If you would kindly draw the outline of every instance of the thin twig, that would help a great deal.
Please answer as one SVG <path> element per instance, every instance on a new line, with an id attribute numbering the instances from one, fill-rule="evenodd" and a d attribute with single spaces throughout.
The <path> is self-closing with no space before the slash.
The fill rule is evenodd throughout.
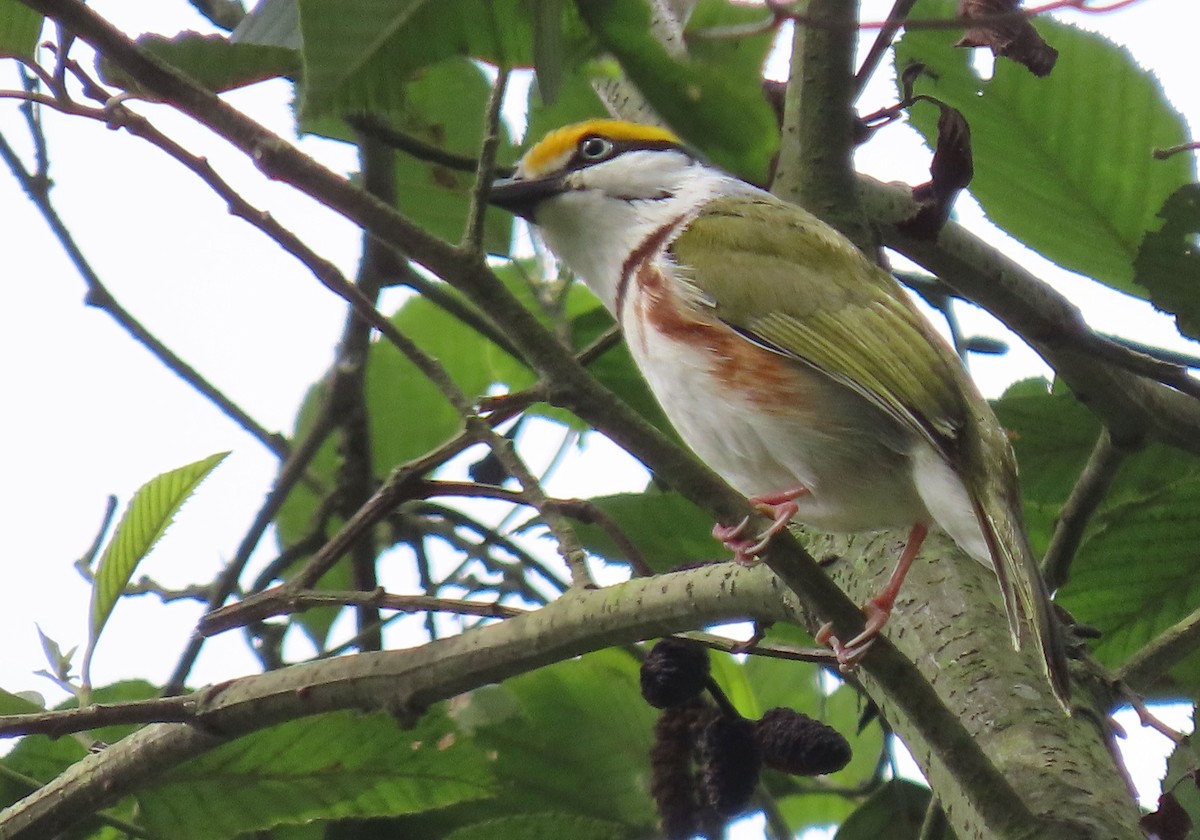
<path id="1" fill-rule="evenodd" d="M 1118 679 L 1140 691 L 1152 685 L 1172 667 L 1200 648 L 1200 610 L 1197 610 L 1170 627 L 1130 657 L 1118 672 Z"/>
<path id="2" fill-rule="evenodd" d="M 1043 573 L 1052 592 L 1068 581 L 1070 566 L 1082 541 L 1087 525 L 1110 489 L 1120 467 L 1131 449 L 1114 445 L 1107 427 L 1103 428 L 1077 481 L 1059 514 L 1051 540 L 1043 560 Z"/>
<path id="3" fill-rule="evenodd" d="M 561 499 L 550 502 L 569 516 L 582 522 L 595 525 L 601 528 L 628 562 L 635 576 L 651 576 L 655 574 L 642 553 L 613 518 L 591 501 L 586 499 Z"/>
<path id="4" fill-rule="evenodd" d="M 885 26 L 880 27 L 870 49 L 855 76 L 855 101 L 861 96 L 867 83 L 874 74 L 887 51 L 890 47 L 897 32 L 904 22 L 917 0 L 896 0 L 888 15 Z"/>
<path id="5" fill-rule="evenodd" d="M 487 209 L 487 197 L 490 191 L 495 162 L 501 139 L 500 126 L 500 113 L 510 74 L 509 68 L 502 66 L 490 93 L 485 113 L 482 146 L 471 192 L 466 226 L 460 248 L 473 257 L 480 258 L 484 256 L 484 228 Z"/>
<path id="6" fill-rule="evenodd" d="M 326 540 L 325 528 L 326 524 L 325 516 L 310 533 L 287 546 L 261 570 L 246 591 L 248 593 L 260 592 L 268 588 L 302 557 L 309 555 L 320 548 Z M 319 516 L 326 513 L 320 511 Z"/>
<path id="7" fill-rule="evenodd" d="M 454 527 L 464 528 L 478 535 L 483 542 L 477 544 L 461 542 L 455 545 L 463 549 L 468 545 L 475 549 L 493 546 L 511 555 L 523 570 L 535 572 L 560 594 L 568 589 L 568 585 L 538 559 L 506 535 L 454 508 L 429 502 L 421 502 L 414 506 L 414 512 L 418 512 L 425 516 L 441 517 Z M 451 535 L 444 533 L 437 533 L 441 538 L 449 540 Z M 544 602 L 545 598 L 539 594 L 535 601 Z M 480 555 L 478 559 L 488 561 L 487 555 Z"/>
<path id="8" fill-rule="evenodd" d="M 487 317 L 445 283 L 428 279 L 406 262 L 403 266 L 396 285 L 408 287 L 472 329 L 516 359 L 521 359 L 521 353 L 508 336 Z"/>
<path id="9" fill-rule="evenodd" d="M 431 611 L 492 618 L 509 618 L 529 611 L 521 608 L 504 605 L 497 602 L 487 603 L 458 599 L 441 598 L 424 595 L 402 595 L 387 593 L 381 588 L 368 592 L 353 591 L 349 592 L 304 590 L 290 590 L 275 588 L 270 597 L 255 601 L 253 608 L 239 611 L 236 624 L 224 628 L 230 629 L 282 615 L 290 615 L 321 607 L 368 606 L 379 609 L 410 613 Z"/>
<path id="10" fill-rule="evenodd" d="M 104 311 L 132 337 L 175 374 L 279 458 L 286 458 L 289 444 L 282 435 L 269 432 L 246 412 L 156 337 L 121 305 L 102 282 L 49 199 L 48 176 L 45 172 L 29 173 L 6 139 L 0 134 L 0 154 L 34 205 L 38 209 L 86 286 L 85 303 Z"/>
<path id="11" fill-rule="evenodd" d="M 729 653 L 737 653 L 776 659 L 820 664 L 836 669 L 838 665 L 836 655 L 827 647 L 799 647 L 790 645 L 761 643 L 747 649 L 744 642 L 709 633 L 695 631 L 676 634 L 681 638 L 686 638 L 701 642 L 711 649 Z"/>
<path id="12" fill-rule="evenodd" d="M 92 543 L 84 554 L 75 561 L 74 566 L 90 583 L 92 579 L 92 567 L 103 544 L 104 538 L 112 522 L 118 504 L 116 496 L 110 494 L 107 499 L 105 512 L 100 526 Z"/>
<path id="13" fill-rule="evenodd" d="M 219 610 L 237 587 L 237 583 L 254 550 L 295 486 L 304 476 L 310 464 L 332 430 L 333 424 L 326 400 L 306 436 L 283 464 L 275 483 L 233 556 L 213 585 L 206 608 L 206 616 Z M 197 631 L 188 642 L 171 676 L 164 687 L 163 694 L 169 696 L 183 691 L 187 678 L 204 642 L 204 636 Z"/>
<path id="14" fill-rule="evenodd" d="M 490 439 L 487 441 L 501 464 L 521 485 L 529 499 L 529 503 L 538 510 L 558 544 L 558 551 L 568 566 L 573 587 L 594 587 L 595 583 L 588 568 L 586 552 L 570 524 L 549 501 L 536 477 L 517 453 L 510 440 L 494 431 L 490 426 L 485 426 Z"/>
<path id="15" fill-rule="evenodd" d="M 340 461 L 337 471 L 337 488 L 332 498 L 338 514 L 347 519 L 369 498 L 376 488 L 373 450 L 366 395 L 366 378 L 372 331 L 370 324 L 350 307 L 331 368 L 330 389 L 331 412 L 336 422 Z M 371 195 L 388 204 L 396 204 L 395 152 L 375 140 L 365 137 L 359 142 L 361 179 L 364 187 Z M 362 256 L 354 284 L 374 309 L 386 278 L 405 262 L 395 251 L 368 234 L 362 234 Z M 352 588 L 361 591 L 373 591 L 378 584 L 376 547 L 373 539 L 363 539 L 352 545 L 348 559 Z M 379 610 L 367 602 L 356 608 L 357 635 L 364 650 L 381 650 L 383 645 Z"/>
<path id="16" fill-rule="evenodd" d="M 688 38 L 712 40 L 744 38 L 772 31 L 785 21 L 793 21 L 796 25 L 814 29 L 837 30 L 856 29 L 860 31 L 887 29 L 892 23 L 891 17 L 882 21 L 859 21 L 853 24 L 825 15 L 812 15 L 789 11 L 787 3 L 769 0 L 766 4 L 770 16 L 761 21 L 715 27 L 688 33 Z M 1142 0 L 1116 0 L 1105 5 L 1095 5 L 1086 0 L 1055 0 L 1039 6 L 970 17 L 957 15 L 951 17 L 935 18 L 909 19 L 904 22 L 904 28 L 910 30 L 923 29 L 940 30 L 964 28 L 968 26 L 1006 23 L 1015 19 L 1036 17 L 1054 11 L 1071 10 L 1086 14 L 1107 14 L 1135 4 Z"/>
<path id="17" fill-rule="evenodd" d="M 607 534 L 628 561 L 637 576 L 649 576 L 654 574 L 641 553 L 611 517 L 589 500 L 583 499 L 557 499 L 545 498 L 541 504 L 542 510 L 553 509 L 581 522 L 598 525 Z M 420 486 L 422 493 L 428 497 L 447 495 L 454 496 L 497 499 L 523 505 L 534 506 L 534 502 L 525 491 L 514 491 L 503 487 L 469 482 L 426 480 Z"/>
<path id="18" fill-rule="evenodd" d="M 304 589 L 311 588 L 366 531 L 385 519 L 400 502 L 410 497 L 413 483 L 469 447 L 479 443 L 475 434 L 464 432 L 438 449 L 414 461 L 396 467 L 382 483 L 372 498 L 359 508 L 334 536 L 309 558 L 303 569 L 288 583 L 280 585 Z M 205 636 L 216 634 L 229 626 L 239 626 L 235 617 L 230 625 L 231 618 L 252 602 L 273 597 L 276 587 L 237 603 L 212 611 L 201 619 L 198 631 Z M 488 418 L 488 422 L 501 422 L 510 418 L 502 412 L 497 412 Z"/>
<path id="19" fill-rule="evenodd" d="M 1168 349 L 1121 336 L 1098 332 L 1097 335 L 1104 341 L 1119 345 L 1133 351 L 1142 356 L 1146 356 L 1171 366 L 1194 369 L 1200 369 L 1200 356 L 1190 353 Z M 1171 371 L 1171 377 L 1178 377 L 1178 373 Z M 1123 359 L 1117 363 L 1125 363 Z"/>
<path id="20" fill-rule="evenodd" d="M 1195 141 L 1164 148 L 1155 148 L 1152 153 L 1153 157 L 1159 160 L 1163 160 L 1180 153 L 1200 150 L 1200 141 Z"/>
<path id="21" fill-rule="evenodd" d="M 1139 351 L 1129 342 L 1113 342 L 1084 326 L 1078 338 L 1082 349 L 1138 375 L 1161 383 L 1200 400 L 1200 379 L 1193 377 L 1185 367 Z"/>
<path id="22" fill-rule="evenodd" d="M 945 840 L 948 828 L 948 823 L 945 812 L 937 798 L 932 792 L 919 833 L 919 840 Z"/>
<path id="23" fill-rule="evenodd" d="M 0 737 L 13 737 L 22 735 L 39 734 L 55 738 L 68 734 L 106 726 L 167 722 L 180 722 L 193 719 L 195 710 L 194 699 L 188 696 L 147 700 L 125 701 L 118 704 L 91 704 L 84 707 L 4 716 L 0 718 Z"/>
<path id="24" fill-rule="evenodd" d="M 405 132 L 398 130 L 372 115 L 352 115 L 345 117 L 345 121 L 362 134 L 375 138 L 386 144 L 419 160 L 439 165 L 451 170 L 468 173 L 477 173 L 479 169 L 479 160 L 469 156 L 452 153 Z M 490 173 L 492 177 L 499 178 L 511 175 L 512 171 L 511 167 L 493 167 Z"/>

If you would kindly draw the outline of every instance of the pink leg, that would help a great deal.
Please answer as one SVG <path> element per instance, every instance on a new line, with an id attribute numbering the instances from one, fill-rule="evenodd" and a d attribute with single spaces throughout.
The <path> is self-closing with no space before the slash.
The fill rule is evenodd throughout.
<path id="1" fill-rule="evenodd" d="M 828 643 L 833 648 L 842 671 L 855 667 L 889 619 L 904 580 L 928 533 L 928 526 L 924 523 L 917 523 L 911 528 L 906 545 L 887 583 L 882 590 L 865 604 L 863 609 L 866 619 L 864 630 L 844 645 L 833 635 L 831 625 L 827 624 L 821 628 L 816 637 L 818 643 Z"/>
<path id="2" fill-rule="evenodd" d="M 750 497 L 749 502 L 762 514 L 772 519 L 772 524 L 759 534 L 751 538 L 742 536 L 749 522 L 749 517 L 734 526 L 716 524 L 712 531 L 712 536 L 734 552 L 734 559 L 744 565 L 751 565 L 765 548 L 770 539 L 775 535 L 786 528 L 799 509 L 794 500 L 808 494 L 808 488 L 799 487 L 774 494 Z"/>

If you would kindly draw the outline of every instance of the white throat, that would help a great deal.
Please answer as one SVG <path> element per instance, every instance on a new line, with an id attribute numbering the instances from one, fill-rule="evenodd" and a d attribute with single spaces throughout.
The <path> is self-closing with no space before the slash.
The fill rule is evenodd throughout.
<path id="1" fill-rule="evenodd" d="M 677 230 L 661 242 L 664 248 L 715 196 L 747 190 L 747 185 L 729 175 L 699 163 L 680 153 L 657 151 L 628 153 L 610 162 L 585 169 L 568 176 L 569 191 L 545 201 L 537 210 L 536 221 L 549 248 L 573 271 L 581 277 L 614 315 L 618 288 L 627 259 L 640 245 L 667 225 L 676 224 Z"/>

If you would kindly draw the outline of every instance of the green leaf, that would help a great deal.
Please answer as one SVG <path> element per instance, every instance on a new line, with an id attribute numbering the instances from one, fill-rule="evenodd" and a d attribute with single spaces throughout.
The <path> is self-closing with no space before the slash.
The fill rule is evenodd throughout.
<path id="1" fill-rule="evenodd" d="M 89 657 L 111 612 L 140 562 L 147 556 L 172 522 L 176 513 L 204 478 L 230 453 L 221 452 L 160 475 L 143 485 L 134 496 L 116 529 L 98 564 L 93 582 L 88 653 Z"/>
<path id="2" fill-rule="evenodd" d="M 422 69 L 408 81 L 398 85 L 397 102 L 386 124 L 439 150 L 471 159 L 478 155 L 484 130 L 485 110 L 493 86 L 485 74 L 475 63 L 463 58 L 451 58 Z M 475 178 L 473 172 L 422 159 L 400 148 L 395 155 L 395 184 L 398 208 L 412 221 L 447 241 L 458 243 L 464 235 Z M 507 254 L 512 242 L 513 215 L 492 207 L 486 208 L 483 247 L 488 253 Z M 306 116 L 301 125 L 301 130 L 349 143 L 360 140 L 340 117 L 328 116 L 314 119 Z M 516 158 L 516 149 L 509 140 L 507 128 L 501 122 L 497 164 L 510 165 Z"/>
<path id="3" fill-rule="evenodd" d="M 1179 330 L 1193 339 L 1200 339 L 1200 231 L 1200 184 L 1194 183 L 1183 186 L 1169 197 L 1157 215 L 1163 220 L 1161 229 L 1147 233 L 1135 260 L 1135 281 L 1150 292 L 1151 301 L 1160 309 L 1175 314 Z"/>
<path id="4" fill-rule="evenodd" d="M 851 761 L 845 768 L 824 778 L 831 787 L 842 789 L 857 788 L 867 783 L 875 773 L 884 745 L 884 735 L 878 723 L 859 728 L 862 711 L 862 696 L 844 684 L 828 695 L 822 688 L 822 668 L 814 664 L 762 656 L 748 656 L 743 663 L 733 657 L 717 654 L 712 657 L 712 674 L 741 715 L 754 719 L 774 707 L 789 708 L 821 721 L 841 733 L 851 745 Z M 840 822 L 852 811 L 854 805 L 841 796 L 820 794 L 807 789 L 797 794 L 794 777 L 768 771 L 763 777 L 767 786 L 778 798 L 780 808 L 792 829 L 798 832 L 805 827 Z M 768 630 L 768 641 L 800 645 L 815 644 L 806 632 L 792 625 L 776 625 Z"/>
<path id="5" fill-rule="evenodd" d="M 707 38 L 702 35 L 708 29 L 750 24 L 763 21 L 766 16 L 761 6 L 748 4 L 739 5 L 722 0 L 698 0 L 687 21 L 685 35 L 690 59 L 695 63 L 727 68 L 731 74 L 747 84 L 756 83 L 761 85 L 762 72 L 775 40 L 775 29 L 766 26 L 757 34 L 732 37 Z"/>
<path id="6" fill-rule="evenodd" d="M 533 26 L 533 52 L 537 83 L 546 101 L 552 103 L 556 100 L 564 71 L 565 53 L 563 26 L 563 12 L 564 0 L 530 0 Z"/>
<path id="7" fill-rule="evenodd" d="M 260 0 L 235 29 L 230 38 L 237 43 L 254 44 L 300 50 L 303 42 L 300 30 L 297 0 Z"/>
<path id="8" fill-rule="evenodd" d="M 753 182 L 764 183 L 778 143 L 778 129 L 773 112 L 762 94 L 760 67 L 749 73 L 745 61 L 731 59 L 723 63 L 709 63 L 721 53 L 712 48 L 706 54 L 707 61 L 673 59 L 650 31 L 650 7 L 641 0 L 590 0 L 576 3 L 582 17 L 604 47 L 615 56 L 624 72 L 659 114 L 681 137 L 711 157 L 715 163 Z"/>
<path id="9" fill-rule="evenodd" d="M 591 84 L 595 62 L 569 64 L 558 83 L 556 94 L 551 102 L 542 92 L 540 83 L 531 84 L 528 99 L 528 121 L 523 145 L 526 149 L 540 140 L 549 132 L 560 127 L 594 118 L 604 117 L 608 114 Z"/>
<path id="10" fill-rule="evenodd" d="M 997 61 L 993 79 L 981 80 L 970 67 L 971 52 L 950 46 L 960 35 L 952 30 L 908 30 L 895 50 L 898 71 L 917 61 L 930 71 L 917 82 L 917 91 L 938 97 L 961 111 L 971 127 L 975 167 L 971 190 L 993 222 L 1059 265 L 1133 294 L 1144 294 L 1133 282 L 1133 262 L 1145 231 L 1157 225 L 1155 215 L 1171 192 L 1193 178 L 1193 164 L 1182 154 L 1165 161 L 1153 160 L 1152 149 L 1180 144 L 1187 139 L 1187 124 L 1166 100 L 1156 79 L 1123 49 L 1095 34 L 1041 17 L 1033 21 L 1040 34 L 1061 53 L 1053 73 L 1041 79 L 1010 61 Z M 910 120 L 933 146 L 939 109 L 925 102 L 913 107 Z M 954 14 L 951 0 L 920 0 L 912 15 L 923 18 L 944 18 Z"/>
<path id="11" fill-rule="evenodd" d="M 1200 544 L 1200 475 L 1194 474 L 1136 498 L 1132 496 L 1107 506 L 1095 517 L 1072 568 L 1070 581 L 1061 591 L 1060 600 L 1079 622 L 1099 628 L 1103 635 L 1093 646 L 1095 655 L 1106 665 L 1118 666 L 1171 625 L 1191 614 L 1200 600 L 1200 560 L 1195 547 Z M 1177 684 L 1192 694 L 1200 690 L 1200 663 L 1194 655 L 1175 675 Z"/>
<path id="12" fill-rule="evenodd" d="M 46 784 L 76 762 L 86 757 L 88 751 L 79 740 L 69 737 L 52 738 L 42 735 L 29 735 L 23 737 L 0 761 L 2 767 Z M 93 689 L 91 700 L 98 703 L 112 704 L 153 698 L 159 693 L 156 687 L 144 681 L 132 680 Z M 31 713 L 45 710 L 19 696 L 0 691 L 0 715 Z M 0 772 L 0 807 L 5 806 L 30 793 L 31 789 L 5 774 Z M 134 729 L 132 725 L 103 727 L 89 732 L 94 738 L 113 744 Z M 55 707 L 59 710 L 79 707 L 77 701 L 73 698 Z"/>
<path id="13" fill-rule="evenodd" d="M 392 124 L 397 128 L 445 150 L 471 156 L 477 156 L 483 134 L 486 104 L 493 87 L 479 67 L 465 59 L 454 58 L 426 68 L 405 87 L 404 101 Z M 464 234 L 475 174 L 452 170 L 442 165 L 425 162 L 400 152 L 396 157 L 396 186 L 400 210 L 430 232 L 456 244 Z M 513 216 L 490 206 L 485 212 L 484 248 L 487 253 L 508 253 L 512 239 Z M 503 165 L 512 162 L 517 156 L 502 123 L 497 161 Z"/>
<path id="14" fill-rule="evenodd" d="M 437 388 L 389 342 L 380 339 L 372 344 L 366 373 L 366 396 L 376 472 L 382 475 L 396 465 L 424 454 L 448 440 L 461 430 L 463 422 L 457 411 Z M 484 395 L 493 382 L 487 361 L 489 341 L 454 317 L 424 298 L 413 297 L 390 319 L 402 333 L 439 361 L 460 389 L 472 398 Z"/>
<path id="15" fill-rule="evenodd" d="M 384 476 L 395 466 L 425 454 L 456 435 L 463 428 L 462 418 L 441 392 L 388 341 L 374 341 L 369 350 L 366 372 L 366 404 L 375 475 Z M 475 331 L 424 298 L 413 296 L 390 318 L 398 330 L 439 361 L 462 390 L 472 398 L 484 395 L 493 381 L 489 359 L 503 353 Z M 335 440 L 330 439 L 320 450 L 309 470 L 319 489 L 300 484 L 289 495 L 276 518 L 277 534 L 282 549 L 293 545 L 312 533 L 324 495 L 336 487 L 340 461 Z M 324 382 L 313 387 L 302 404 L 297 422 L 296 439 L 302 439 L 317 417 L 327 396 Z M 319 646 L 323 644 L 336 612 L 324 610 L 309 610 L 298 619 Z M 348 588 L 349 578 L 344 564 L 339 564 L 318 584 L 318 588 Z M 329 530 L 339 526 L 337 518 L 328 523 Z"/>
<path id="16" fill-rule="evenodd" d="M 143 35 L 135 42 L 148 52 L 186 74 L 194 81 L 215 92 L 221 92 L 282 76 L 291 76 L 298 72 L 300 63 L 299 53 L 292 49 L 246 43 L 235 43 L 225 36 L 185 32 L 170 38 L 157 35 Z M 126 89 L 137 90 L 137 83 L 133 78 L 102 56 L 99 65 L 102 79 L 108 84 Z"/>
<path id="17" fill-rule="evenodd" d="M 930 798 L 930 792 L 928 788 L 903 779 L 892 779 L 869 797 L 841 826 L 835 836 L 836 840 L 874 840 L 885 837 L 889 840 L 917 840 Z"/>
<path id="18" fill-rule="evenodd" d="M 591 498 L 590 502 L 610 517 L 639 550 L 652 569 L 662 572 L 685 564 L 718 559 L 724 551 L 711 535 L 712 519 L 686 499 L 674 492 L 662 493 L 646 492 L 620 494 Z M 576 531 L 585 549 L 611 563 L 628 564 L 628 558 L 611 540 L 606 532 L 597 525 L 576 524 Z"/>
<path id="19" fill-rule="evenodd" d="M 1179 804 L 1193 821 L 1193 825 L 1200 825 L 1200 786 L 1196 782 L 1196 773 L 1200 765 L 1200 754 L 1197 749 L 1197 745 L 1200 741 L 1195 732 L 1195 713 L 1193 710 L 1193 730 L 1176 745 L 1167 759 L 1166 773 L 1162 781 L 1162 791 L 1172 792 L 1176 797 Z M 1188 834 L 1189 839 L 1194 836 L 1194 832 Z"/>
<path id="20" fill-rule="evenodd" d="M 426 713 L 413 729 L 403 730 L 392 717 L 381 713 L 364 716 L 345 712 L 316 716 L 279 725 L 235 740 L 154 779 L 136 793 L 147 826 L 155 835 L 190 840 L 227 837 L 243 832 L 311 821 L 414 813 L 493 795 L 494 782 L 488 758 L 457 730 L 442 710 Z"/>
<path id="21" fill-rule="evenodd" d="M 620 840 L 628 836 L 626 828 L 622 825 L 603 820 L 562 813 L 541 813 L 500 818 L 479 823 L 459 829 L 445 836 L 445 840 L 560 840 L 565 837 L 574 840 Z"/>
<path id="22" fill-rule="evenodd" d="M 626 651 L 606 650 L 550 666 L 471 693 L 457 700 L 452 713 L 460 726 L 472 733 L 478 745 L 496 754 L 495 773 L 505 787 L 499 796 L 506 813 L 537 813 L 550 811 L 616 823 L 647 832 L 657 820 L 646 787 L 647 759 L 656 712 L 640 698 L 639 664 Z"/>
<path id="23" fill-rule="evenodd" d="M 0 0 L 0 56 L 26 58 L 32 58 L 42 28 L 43 16 L 17 0 Z"/>
<path id="24" fill-rule="evenodd" d="M 299 0 L 305 79 L 302 111 L 310 118 L 333 111 L 335 95 L 348 88 L 348 81 L 368 75 L 375 78 L 378 85 L 387 88 L 391 80 L 403 84 L 407 76 L 398 68 L 393 73 L 371 72 L 369 65 L 389 39 L 426 4 L 428 0 Z M 365 99 L 355 106 L 343 100 L 340 112 L 391 112 L 390 103 L 383 105 L 375 95 L 363 94 Z"/>
<path id="25" fill-rule="evenodd" d="M 1059 590 L 1058 599 L 1080 623 L 1098 628 L 1103 635 L 1093 646 L 1096 655 L 1105 665 L 1118 666 L 1163 630 L 1191 613 L 1200 597 L 1200 559 L 1194 549 L 1200 541 L 1200 462 L 1156 443 L 1126 457 L 1086 529 L 1067 583 Z M 1012 437 L 1020 465 L 1020 477 L 1030 531 L 1036 550 L 1045 550 L 1061 508 L 1072 491 L 1100 433 L 1100 423 L 1073 397 L 1017 386 L 994 404 L 999 418 Z M 1195 658 L 1172 672 L 1176 687 L 1200 693 L 1200 659 Z"/>
<path id="26" fill-rule="evenodd" d="M 533 25 L 526 0 L 299 0 L 305 64 L 305 83 L 302 112 L 307 119 L 333 114 L 372 113 L 391 117 L 403 107 L 403 86 L 415 71 L 455 55 L 481 60 L 498 66 L 528 67 L 533 65 Z M 561 4 L 564 49 L 567 55 L 580 53 L 586 35 L 570 4 Z"/>

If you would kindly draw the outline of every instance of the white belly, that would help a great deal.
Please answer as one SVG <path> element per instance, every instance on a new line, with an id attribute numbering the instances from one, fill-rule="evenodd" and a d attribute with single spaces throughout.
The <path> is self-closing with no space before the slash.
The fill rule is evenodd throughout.
<path id="1" fill-rule="evenodd" d="M 769 413 L 720 379 L 714 371 L 714 351 L 644 327 L 640 318 L 626 317 L 626 339 L 634 359 L 672 424 L 697 455 L 742 493 L 752 496 L 805 488 L 809 493 L 797 499 L 800 510 L 795 519 L 826 531 L 852 532 L 908 526 L 931 518 L 913 483 L 910 454 L 919 441 L 871 404 L 818 373 L 816 404 L 807 411 Z M 647 302 L 633 288 L 624 313 L 631 315 Z M 821 417 L 820 432 L 810 422 L 815 410 Z M 735 341 L 747 341 L 729 330 Z"/>

